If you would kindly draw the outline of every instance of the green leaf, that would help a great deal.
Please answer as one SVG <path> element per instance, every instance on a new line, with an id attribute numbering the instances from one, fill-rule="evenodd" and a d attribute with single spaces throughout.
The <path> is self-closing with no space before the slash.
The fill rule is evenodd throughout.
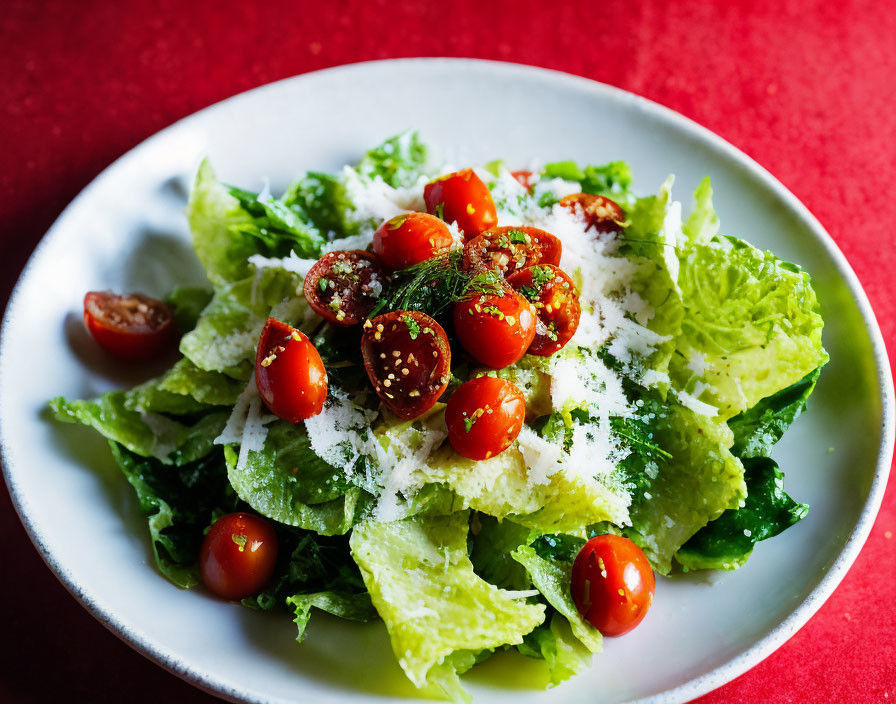
<path id="1" fill-rule="evenodd" d="M 584 173 L 575 161 L 562 161 L 545 164 L 543 171 L 543 175 L 548 179 L 557 178 L 572 181 L 581 181 L 584 177 Z"/>
<path id="2" fill-rule="evenodd" d="M 398 661 L 410 680 L 419 687 L 434 683 L 456 700 L 463 696 L 457 678 L 458 671 L 475 663 L 475 654 L 509 644 L 521 643 L 525 634 L 533 630 L 544 619 L 544 606 L 528 604 L 510 592 L 503 591 L 477 576 L 467 555 L 468 513 L 462 512 L 448 516 L 410 519 L 391 523 L 365 523 L 356 527 L 351 538 L 352 552 L 360 568 L 374 605 L 385 623 Z"/>
<path id="3" fill-rule="evenodd" d="M 778 442 L 788 428 L 806 408 L 807 401 L 814 388 L 823 367 L 819 366 L 794 384 L 762 400 L 752 408 L 732 418 L 728 423 L 734 435 L 734 444 L 731 452 L 741 458 L 769 456 L 773 445 Z"/>
<path id="4" fill-rule="evenodd" d="M 243 209 L 253 217 L 251 223 L 240 223 L 233 226 L 234 232 L 255 238 L 263 244 L 262 252 L 268 256 L 283 257 L 294 251 L 301 257 L 317 258 L 325 239 L 318 229 L 308 221 L 304 211 L 275 198 L 267 191 L 261 194 L 230 186 L 229 191 L 240 203 Z"/>
<path id="5" fill-rule="evenodd" d="M 397 187 L 409 186 L 416 182 L 424 172 L 428 154 L 428 150 L 416 131 L 406 131 L 385 141 L 365 154 L 356 168 L 361 175 L 371 179 L 379 175 L 389 186 Z"/>
<path id="6" fill-rule="evenodd" d="M 321 233 L 330 234 L 337 238 L 357 234 L 358 224 L 348 219 L 345 214 L 354 207 L 353 203 L 349 200 L 344 183 L 337 177 L 319 172 L 307 172 L 304 176 L 289 187 L 282 197 L 283 203 L 291 208 L 300 210 L 305 216 Z"/>
<path id="7" fill-rule="evenodd" d="M 227 483 L 226 472 L 220 450 L 201 459 L 177 468 L 166 466 L 156 460 L 141 457 L 110 441 L 110 446 L 117 464 L 135 491 L 142 511 L 147 516 L 153 552 L 157 566 L 164 576 L 181 588 L 190 588 L 198 583 L 197 561 L 205 530 L 218 515 L 233 511 L 236 507 L 236 499 Z"/>
<path id="8" fill-rule="evenodd" d="M 704 244 L 712 240 L 719 232 L 720 222 L 713 206 L 712 199 L 713 191 L 709 177 L 703 177 L 694 194 L 695 205 L 683 226 L 683 232 L 687 239 L 689 244 Z"/>
<path id="9" fill-rule="evenodd" d="M 670 404 L 655 419 L 654 438 L 658 445 L 671 455 L 671 459 L 645 468 L 650 483 L 630 509 L 633 529 L 637 532 L 631 536 L 641 546 L 656 571 L 666 575 L 671 568 L 671 558 L 680 547 L 701 528 L 730 508 L 737 508 L 746 495 L 742 463 L 728 451 L 734 440 L 727 426 L 676 404 Z"/>
<path id="10" fill-rule="evenodd" d="M 128 393 L 116 391 L 105 394 L 95 399 L 69 401 L 61 397 L 51 400 L 50 406 L 58 420 L 83 424 L 92 427 L 108 439 L 118 443 L 137 455 L 155 458 L 165 464 L 188 464 L 212 452 L 214 438 L 220 434 L 229 414 L 225 411 L 208 413 L 188 424 L 158 413 L 136 411 L 128 408 Z"/>
<path id="11" fill-rule="evenodd" d="M 765 456 L 743 459 L 747 489 L 747 496 L 744 507 L 727 511 L 703 528 L 686 542 L 676 554 L 677 561 L 689 569 L 734 569 L 747 561 L 756 542 L 775 536 L 799 521 L 808 514 L 809 506 L 795 502 L 783 489 L 783 475 L 774 461 Z"/>
<path id="12" fill-rule="evenodd" d="M 175 323 L 178 329 L 182 333 L 188 332 L 194 328 L 203 310 L 213 298 L 213 291 L 207 288 L 182 286 L 174 289 L 164 301 L 173 309 Z"/>
<path id="13" fill-rule="evenodd" d="M 200 166 L 188 203 L 186 212 L 193 239 L 193 245 L 210 281 L 216 285 L 243 278 L 250 273 L 249 256 L 263 252 L 264 248 L 261 241 L 246 232 L 253 226 L 253 217 L 241 206 L 240 201 L 231 194 L 228 188 L 218 181 L 209 163 L 206 159 Z"/>
<path id="14" fill-rule="evenodd" d="M 600 632 L 583 619 L 573 601 L 571 593 L 571 582 L 572 562 L 547 559 L 539 555 L 533 547 L 521 546 L 512 553 L 512 557 L 525 567 L 533 583 L 549 604 L 567 619 L 576 638 L 592 653 L 600 652 L 602 641 Z"/>
<path id="15" fill-rule="evenodd" d="M 809 276 L 798 267 L 735 238 L 717 238 L 708 244 L 690 247 L 682 254 L 679 280 L 684 308 L 681 333 L 676 342 L 676 353 L 670 364 L 670 373 L 674 386 L 719 409 L 720 419 L 725 420 L 753 406 L 762 399 L 798 381 L 827 360 L 821 338 L 823 323 Z"/>
<path id="16" fill-rule="evenodd" d="M 277 444 L 285 437 L 284 423 L 272 428 L 273 438 L 269 434 L 261 451 L 249 450 L 245 468 L 237 469 L 237 454 L 229 445 L 225 453 L 230 482 L 239 497 L 262 515 L 278 522 L 328 535 L 345 534 L 370 506 L 371 497 L 356 487 L 347 488 L 332 468 L 317 457 L 307 444 L 307 438 L 301 438 L 304 426 L 294 426 L 295 432 L 284 448 Z"/>
<path id="17" fill-rule="evenodd" d="M 472 547 L 470 558 L 476 573 L 485 580 L 503 589 L 512 590 L 525 590 L 531 588 L 532 583 L 524 567 L 512 557 L 511 553 L 519 547 L 526 545 L 530 542 L 531 529 L 507 520 L 500 521 L 494 517 L 484 514 L 474 513 L 471 521 Z"/>
<path id="18" fill-rule="evenodd" d="M 220 287 L 193 330 L 181 339 L 180 350 L 195 366 L 206 371 L 224 373 L 236 379 L 248 380 L 254 367 L 255 352 L 259 335 L 268 317 L 273 316 L 286 323 L 300 325 L 308 306 L 301 290 L 302 279 L 295 274 L 279 268 L 264 268 L 252 276 Z"/>
<path id="19" fill-rule="evenodd" d="M 572 633 L 569 622 L 558 614 L 554 614 L 550 619 L 550 626 L 546 623 L 542 624 L 524 638 L 524 643 L 517 646 L 519 652 L 530 657 L 537 657 L 545 660 L 548 668 L 550 680 L 549 687 L 553 687 L 588 668 L 591 664 L 592 654 Z"/>
<path id="20" fill-rule="evenodd" d="M 205 370 L 200 368 L 187 358 L 182 358 L 159 380 L 158 389 L 163 392 L 167 392 L 185 397 L 190 397 L 201 404 L 224 406 L 232 406 L 245 386 L 242 382 L 224 374 Z"/>
<path id="21" fill-rule="evenodd" d="M 365 622 L 376 619 L 378 615 L 371 601 L 369 593 L 365 592 L 355 594 L 338 592 L 329 590 L 310 594 L 298 594 L 286 599 L 287 604 L 293 608 L 295 615 L 294 621 L 298 628 L 297 641 L 302 642 L 305 636 L 305 632 L 310 616 L 312 607 L 325 611 L 342 619 Z"/>

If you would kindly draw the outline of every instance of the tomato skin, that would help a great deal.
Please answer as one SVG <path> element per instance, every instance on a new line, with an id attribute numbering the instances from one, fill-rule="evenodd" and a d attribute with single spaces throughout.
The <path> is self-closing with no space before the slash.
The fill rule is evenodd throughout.
<path id="1" fill-rule="evenodd" d="M 297 423 L 320 413 L 327 395 L 327 374 L 319 353 L 306 335 L 288 325 L 269 317 L 260 336 L 257 350 L 255 370 L 256 383 L 260 394 L 266 405 L 276 416 L 293 423 Z"/>
<path id="2" fill-rule="evenodd" d="M 510 172 L 514 179 L 528 191 L 532 190 L 534 184 L 532 182 L 533 172 L 524 170 Z"/>
<path id="3" fill-rule="evenodd" d="M 335 325 L 350 326 L 361 323 L 376 303 L 378 294 L 386 277 L 377 259 L 367 252 L 359 250 L 349 251 L 334 251 L 323 256 L 312 266 L 304 280 L 303 293 L 310 306 L 321 316 Z"/>
<path id="4" fill-rule="evenodd" d="M 403 269 L 426 260 L 448 248 L 453 243 L 451 233 L 445 222 L 431 214 L 414 212 L 399 215 L 384 222 L 375 232 L 373 240 L 373 250 L 384 266 L 391 270 Z"/>
<path id="5" fill-rule="evenodd" d="M 483 266 L 501 272 L 505 277 L 520 269 L 542 263 L 559 265 L 562 252 L 562 244 L 557 237 L 539 228 L 528 226 L 506 226 L 492 229 L 481 234 L 466 243 L 464 247 L 464 262 L 467 267 Z"/>
<path id="6" fill-rule="evenodd" d="M 205 586 L 222 598 L 236 601 L 259 593 L 270 578 L 275 567 L 278 549 L 278 542 L 273 527 L 265 520 L 252 514 L 235 513 L 222 516 L 212 525 L 202 543 L 199 560 L 200 575 Z"/>
<path id="7" fill-rule="evenodd" d="M 571 582 L 572 597 L 580 613 L 605 636 L 617 636 L 629 632 L 641 622 L 652 604 L 655 590 L 655 577 L 646 557 L 639 547 L 630 540 L 620 536 L 607 534 L 591 538 L 580 551 L 573 564 Z"/>
<path id="8" fill-rule="evenodd" d="M 430 409 L 444 392 L 450 380 L 451 351 L 444 329 L 430 316 L 418 311 L 395 311 L 373 318 L 365 323 L 361 346 L 366 371 L 375 391 L 386 406 L 400 418 L 407 420 L 418 416 Z"/>
<path id="9" fill-rule="evenodd" d="M 455 304 L 453 314 L 456 335 L 467 352 L 481 363 L 494 368 L 502 368 L 515 363 L 525 354 L 535 335 L 537 318 L 534 306 L 509 286 L 502 296 L 491 294 L 478 295 Z"/>
<path id="10" fill-rule="evenodd" d="M 499 454 L 512 444 L 521 430 L 526 414 L 524 397 L 518 388 L 509 381 L 489 376 L 482 376 L 464 383 L 452 395 L 447 404 L 445 418 L 451 444 L 458 453 L 471 460 L 485 460 Z"/>
<path id="11" fill-rule="evenodd" d="M 578 292 L 574 283 L 567 274 L 557 267 L 548 263 L 520 270 L 507 278 L 507 283 L 529 300 L 535 308 L 538 318 L 535 338 L 526 353 L 539 356 L 550 356 L 566 345 L 575 333 L 579 325 L 581 312 Z"/>
<path id="12" fill-rule="evenodd" d="M 626 228 L 626 215 L 622 208 L 615 201 L 599 195 L 579 193 L 566 196 L 560 200 L 559 204 L 575 212 L 582 213 L 588 224 L 585 231 L 593 228 L 598 233 L 621 232 Z"/>
<path id="13" fill-rule="evenodd" d="M 158 357 L 173 348 L 177 338 L 177 333 L 171 309 L 163 302 L 138 293 L 120 295 L 107 292 L 88 292 L 84 298 L 84 322 L 91 335 L 104 350 L 117 358 L 133 362 L 147 361 Z"/>
<path id="14" fill-rule="evenodd" d="M 466 242 L 484 231 L 497 226 L 497 211 L 489 190 L 479 177 L 469 168 L 436 179 L 425 186 L 424 199 L 429 213 L 439 215 L 446 223 L 457 222 Z"/>

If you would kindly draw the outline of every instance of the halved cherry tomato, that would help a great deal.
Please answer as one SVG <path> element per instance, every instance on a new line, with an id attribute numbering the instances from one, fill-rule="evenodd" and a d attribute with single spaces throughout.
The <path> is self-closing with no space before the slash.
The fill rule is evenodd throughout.
<path id="1" fill-rule="evenodd" d="M 568 275 L 557 267 L 549 264 L 542 264 L 520 270 L 508 277 L 507 283 L 524 296 L 535 308 L 538 318 L 535 336 L 527 354 L 542 356 L 549 356 L 563 347 L 575 333 L 578 327 L 581 313 L 578 292 L 575 285 Z"/>
<path id="2" fill-rule="evenodd" d="M 310 305 L 320 316 L 337 325 L 349 326 L 361 323 L 373 307 L 382 291 L 386 276 L 376 258 L 365 251 L 356 250 L 352 251 L 334 251 L 323 256 L 312 266 L 304 280 L 303 294 Z"/>
<path id="3" fill-rule="evenodd" d="M 562 244 L 557 237 L 539 228 L 527 226 L 504 226 L 487 231 L 467 242 L 464 248 L 464 262 L 469 267 L 482 266 L 499 271 L 505 276 L 526 267 L 544 263 L 558 265 L 562 251 Z"/>
<path id="4" fill-rule="evenodd" d="M 268 408 L 279 417 L 293 423 L 312 417 L 321 412 L 327 393 L 327 373 L 318 351 L 304 333 L 273 318 L 268 318 L 258 341 L 255 370 L 256 383 L 260 394 Z"/>
<path id="5" fill-rule="evenodd" d="M 626 226 L 625 222 L 626 218 L 625 212 L 615 201 L 600 195 L 577 193 L 565 197 L 558 201 L 560 205 L 568 208 L 574 212 L 582 213 L 588 223 L 586 230 L 593 228 L 598 232 L 621 232 Z"/>
<path id="6" fill-rule="evenodd" d="M 366 370 L 374 389 L 385 405 L 401 418 L 410 419 L 420 415 L 432 407 L 445 390 L 450 380 L 451 352 L 444 329 L 431 316 L 415 311 L 396 311 L 373 318 L 365 323 L 361 347 Z"/>
<path id="7" fill-rule="evenodd" d="M 536 331 L 536 313 L 533 305 L 511 288 L 507 288 L 502 295 L 482 294 L 454 304 L 453 317 L 457 337 L 467 352 L 481 363 L 494 368 L 506 367 L 521 359 L 532 342 Z"/>
<path id="8" fill-rule="evenodd" d="M 471 168 L 440 177 L 427 184 L 424 190 L 424 199 L 429 213 L 437 215 L 447 223 L 457 222 L 458 228 L 463 232 L 465 242 L 484 231 L 493 228 L 497 223 L 497 212 L 490 191 Z"/>
<path id="9" fill-rule="evenodd" d="M 515 180 L 527 190 L 531 190 L 533 187 L 531 180 L 533 176 L 533 172 L 529 171 L 522 170 L 510 172 Z"/>
<path id="10" fill-rule="evenodd" d="M 452 244 L 452 236 L 446 224 L 438 218 L 431 214 L 414 212 L 396 216 L 382 224 L 373 235 L 373 251 L 385 266 L 392 270 L 403 269 L 428 259 L 446 249 Z"/>
<path id="11" fill-rule="evenodd" d="M 205 585 L 218 596 L 230 600 L 239 600 L 259 593 L 272 575 L 276 562 L 278 547 L 276 535 L 271 525 L 265 520 L 252 514 L 235 513 L 221 517 L 211 526 L 202 543 L 199 560 L 200 575 Z"/>
<path id="12" fill-rule="evenodd" d="M 605 636 L 616 636 L 629 632 L 641 622 L 652 604 L 655 590 L 655 577 L 648 561 L 641 549 L 630 540 L 616 535 L 607 534 L 591 538 L 580 551 L 573 564 L 571 579 L 571 591 L 573 599 L 580 613 Z"/>
<path id="13" fill-rule="evenodd" d="M 84 321 L 91 335 L 104 350 L 119 358 L 130 361 L 145 361 L 157 357 L 172 348 L 177 336 L 171 309 L 162 302 L 139 293 L 120 295 L 106 291 L 86 293 L 84 300 Z"/>
<path id="14" fill-rule="evenodd" d="M 447 404 L 445 418 L 451 444 L 458 453 L 472 460 L 484 460 L 503 452 L 518 436 L 525 418 L 525 400 L 519 389 L 509 381 L 489 376 L 482 376 L 464 383 L 452 395 Z"/>

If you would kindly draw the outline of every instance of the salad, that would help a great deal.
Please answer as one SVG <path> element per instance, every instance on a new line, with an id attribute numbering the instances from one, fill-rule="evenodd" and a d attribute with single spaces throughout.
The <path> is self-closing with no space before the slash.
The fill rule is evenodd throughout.
<path id="1" fill-rule="evenodd" d="M 721 230 L 708 178 L 698 185 L 687 214 L 671 194 L 672 176 L 652 196 L 635 196 L 629 166 L 619 161 L 597 166 L 565 161 L 517 172 L 500 160 L 476 167 L 437 163 L 415 131 L 385 141 L 336 175 L 306 172 L 279 197 L 222 184 L 206 161 L 200 166 L 186 211 L 196 253 L 208 275 L 208 288 L 176 288 L 163 302 L 138 293 L 89 292 L 84 301 L 84 320 L 99 346 L 135 365 L 169 355 L 173 366 L 160 378 L 90 400 L 53 399 L 56 419 L 88 425 L 105 436 L 147 519 L 157 569 L 179 588 L 202 585 L 215 595 L 255 609 L 285 611 L 296 621 L 299 642 L 316 610 L 354 621 L 383 620 L 399 665 L 414 684 L 457 701 L 469 701 L 458 676 L 501 648 L 543 660 L 552 686 L 586 668 L 606 636 L 620 636 L 641 623 L 664 576 L 690 570 L 739 568 L 758 544 L 803 519 L 809 508 L 784 493 L 782 472 L 769 453 L 803 409 L 827 358 L 821 339 L 823 323 L 808 273 Z"/>

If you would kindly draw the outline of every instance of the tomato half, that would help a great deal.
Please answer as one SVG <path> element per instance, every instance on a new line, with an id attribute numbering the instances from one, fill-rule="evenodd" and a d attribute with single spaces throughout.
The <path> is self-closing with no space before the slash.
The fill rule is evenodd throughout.
<path id="1" fill-rule="evenodd" d="M 464 248 L 464 262 L 469 267 L 482 266 L 498 271 L 507 276 L 520 269 L 542 263 L 558 265 L 562 251 L 562 244 L 557 237 L 539 228 L 527 226 L 504 226 L 487 231 L 467 242 Z"/>
<path id="2" fill-rule="evenodd" d="M 511 174 L 516 181 L 526 189 L 530 191 L 533 187 L 532 178 L 534 173 L 530 171 L 521 170 L 511 172 Z"/>
<path id="3" fill-rule="evenodd" d="M 279 417 L 293 423 L 309 418 L 321 412 L 327 393 L 327 373 L 318 351 L 304 333 L 273 318 L 268 318 L 259 339 L 255 367 L 256 383 L 260 394 L 268 408 Z"/>
<path id="4" fill-rule="evenodd" d="M 367 252 L 357 250 L 353 251 L 334 251 L 323 256 L 312 266 L 304 280 L 303 293 L 311 307 L 325 319 L 337 325 L 349 326 L 361 323 L 376 303 L 383 288 L 386 276 L 377 259 Z"/>
<path id="5" fill-rule="evenodd" d="M 457 222 L 458 228 L 463 232 L 465 241 L 497 225 L 497 212 L 489 189 L 470 168 L 440 177 L 427 184 L 424 190 L 424 199 L 429 213 L 437 215 L 447 223 Z"/>
<path id="6" fill-rule="evenodd" d="M 605 534 L 590 539 L 577 555 L 572 568 L 571 589 L 573 599 L 580 613 L 605 636 L 616 636 L 629 632 L 641 622 L 652 604 L 655 590 L 655 577 L 648 561 L 641 549 L 630 540 L 620 536 Z"/>
<path id="7" fill-rule="evenodd" d="M 558 203 L 574 212 L 580 213 L 586 218 L 587 224 L 586 231 L 593 228 L 597 232 L 620 232 L 625 229 L 626 216 L 624 211 L 615 201 L 600 195 L 578 193 L 564 197 Z"/>
<path id="8" fill-rule="evenodd" d="M 200 550 L 199 565 L 200 575 L 205 585 L 218 596 L 230 600 L 239 600 L 259 593 L 272 575 L 276 562 L 278 547 L 276 535 L 270 523 L 254 514 L 234 513 L 219 518 L 211 527 L 205 537 Z"/>
<path id="9" fill-rule="evenodd" d="M 392 270 L 404 269 L 426 260 L 443 251 L 451 245 L 453 240 L 449 229 L 443 221 L 433 215 L 417 212 L 398 215 L 383 223 L 374 234 L 372 249 L 384 266 Z"/>
<path id="10" fill-rule="evenodd" d="M 535 336 L 537 319 L 535 309 L 529 302 L 513 289 L 507 288 L 502 296 L 491 294 L 478 295 L 455 304 L 453 314 L 456 335 L 466 351 L 481 363 L 494 368 L 506 367 L 521 359 Z"/>
<path id="11" fill-rule="evenodd" d="M 430 409 L 445 390 L 450 380 L 451 353 L 445 330 L 431 316 L 415 311 L 395 311 L 374 318 L 365 323 L 361 346 L 366 371 L 374 389 L 385 405 L 401 418 L 411 419 Z"/>
<path id="12" fill-rule="evenodd" d="M 578 292 L 574 283 L 567 274 L 557 267 L 549 264 L 542 264 L 520 270 L 507 278 L 507 283 L 524 296 L 535 308 L 538 319 L 535 336 L 528 350 L 529 355 L 549 356 L 564 347 L 577 330 L 581 313 Z"/>
<path id="13" fill-rule="evenodd" d="M 139 293 L 120 295 L 106 291 L 102 292 L 88 292 L 84 298 L 84 321 L 91 335 L 104 350 L 117 357 L 129 361 L 146 361 L 159 356 L 172 348 L 177 337 L 172 311 L 167 305 L 158 300 Z"/>
<path id="14" fill-rule="evenodd" d="M 519 389 L 509 381 L 489 376 L 482 376 L 464 383 L 452 395 L 447 404 L 445 418 L 451 444 L 458 453 L 472 460 L 484 460 L 503 452 L 518 436 L 525 418 L 525 400 Z"/>

